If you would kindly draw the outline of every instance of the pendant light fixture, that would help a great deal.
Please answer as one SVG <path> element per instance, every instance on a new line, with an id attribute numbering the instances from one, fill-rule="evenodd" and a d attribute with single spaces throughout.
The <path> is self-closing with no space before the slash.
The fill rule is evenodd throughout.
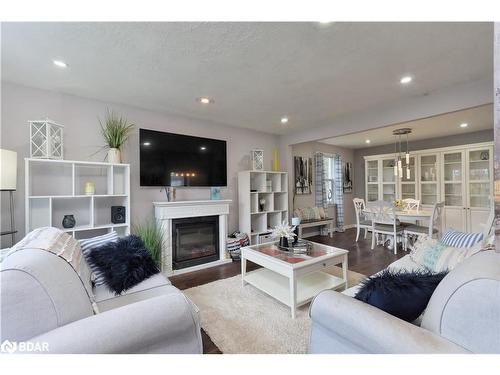
<path id="1" fill-rule="evenodd" d="M 403 158 L 405 160 L 406 178 L 408 181 L 411 177 L 409 145 L 408 136 L 413 131 L 409 128 L 401 128 L 393 131 L 393 135 L 395 136 L 395 154 L 394 175 L 397 177 L 403 178 Z M 406 136 L 406 149 L 403 157 L 402 136 Z"/>

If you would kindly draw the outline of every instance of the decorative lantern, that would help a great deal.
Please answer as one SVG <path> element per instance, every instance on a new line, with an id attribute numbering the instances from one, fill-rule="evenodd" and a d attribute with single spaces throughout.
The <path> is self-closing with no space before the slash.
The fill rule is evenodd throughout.
<path id="1" fill-rule="evenodd" d="M 32 158 L 53 159 L 63 159 L 63 130 L 64 126 L 58 124 L 47 118 L 45 120 L 33 121 L 29 121 L 30 125 L 30 154 Z"/>
<path id="2" fill-rule="evenodd" d="M 251 157 L 252 169 L 255 170 L 263 170 L 264 168 L 264 151 L 260 149 L 255 149 L 251 151 Z"/>

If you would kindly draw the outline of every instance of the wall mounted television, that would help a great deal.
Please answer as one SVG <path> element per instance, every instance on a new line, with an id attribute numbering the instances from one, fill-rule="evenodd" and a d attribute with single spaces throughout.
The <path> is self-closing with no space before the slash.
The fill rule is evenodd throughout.
<path id="1" fill-rule="evenodd" d="M 227 186 L 227 160 L 226 141 L 143 129 L 139 129 L 140 153 L 140 186 L 199 187 L 222 187 Z"/>

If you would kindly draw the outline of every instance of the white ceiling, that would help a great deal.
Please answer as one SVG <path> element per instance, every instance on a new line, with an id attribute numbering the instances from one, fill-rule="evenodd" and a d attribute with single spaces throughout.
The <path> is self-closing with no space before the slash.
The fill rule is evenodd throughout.
<path id="1" fill-rule="evenodd" d="M 130 105 L 279 134 L 328 125 L 335 117 L 397 100 L 404 97 L 423 95 L 455 84 L 483 79 L 493 79 L 493 25 L 489 23 L 333 23 L 326 25 L 314 23 L 2 23 L 2 80 L 87 97 Z M 414 82 L 407 86 L 399 85 L 399 78 L 406 74 L 414 75 Z M 215 103 L 204 107 L 194 99 L 206 95 L 214 99 Z M 52 65 L 53 58 L 66 61 L 70 66 L 63 70 Z M 289 124 L 281 125 L 279 121 L 283 114 L 290 118 Z"/>
<path id="2" fill-rule="evenodd" d="M 320 142 L 348 148 L 356 149 L 390 144 L 394 142 L 393 130 L 401 128 L 410 128 L 412 131 L 408 138 L 412 141 L 428 139 L 489 129 L 493 129 L 493 105 L 491 104 L 424 119 L 403 123 L 375 129 L 322 140 Z M 466 128 L 461 128 L 459 125 L 463 123 L 469 124 Z M 367 139 L 371 140 L 369 144 L 365 143 Z"/>

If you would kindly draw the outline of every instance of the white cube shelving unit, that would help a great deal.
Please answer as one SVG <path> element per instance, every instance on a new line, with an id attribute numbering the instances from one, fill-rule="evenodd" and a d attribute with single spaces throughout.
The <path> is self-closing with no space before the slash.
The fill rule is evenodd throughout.
<path id="1" fill-rule="evenodd" d="M 33 158 L 25 158 L 25 227 L 26 233 L 40 227 L 49 226 L 60 228 L 77 238 L 87 238 L 113 231 L 121 235 L 130 234 L 130 165 L 93 162 L 58 160 L 49 160 Z M 112 224 L 111 219 L 111 206 L 124 206 L 126 210 L 126 222 L 122 224 Z M 76 220 L 76 227 L 65 229 L 62 225 L 63 216 L 73 214 Z M 84 188 L 85 182 L 93 182 L 95 186 L 95 195 L 84 195 Z"/>
<path id="2" fill-rule="evenodd" d="M 284 221 L 288 223 L 288 174 L 285 172 L 263 171 L 253 171 L 239 171 L 238 178 L 239 216 L 239 232 L 249 234 L 251 244 L 256 244 L 271 240 L 268 235 L 273 227 Z M 261 199 L 265 201 L 263 210 L 260 210 L 259 203 Z"/>

